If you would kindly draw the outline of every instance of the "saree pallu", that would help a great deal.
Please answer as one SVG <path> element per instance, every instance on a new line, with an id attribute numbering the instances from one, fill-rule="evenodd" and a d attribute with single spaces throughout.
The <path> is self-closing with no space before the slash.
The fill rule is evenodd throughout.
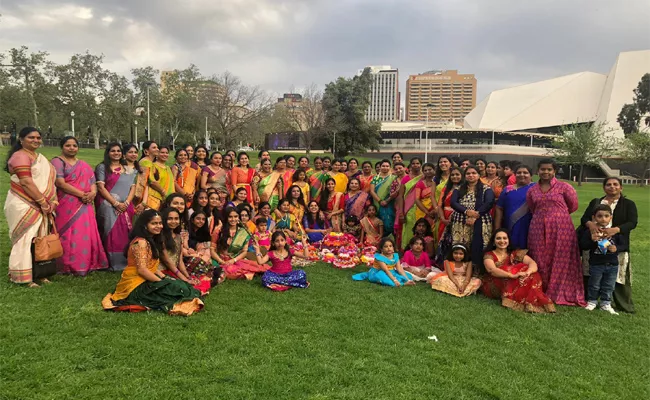
<path id="1" fill-rule="evenodd" d="M 12 171 L 10 188 L 4 205 L 4 209 L 11 241 L 11 250 L 8 262 L 8 270 L 11 281 L 15 283 L 32 283 L 32 259 L 31 248 L 32 240 L 37 236 L 43 218 L 38 204 L 27 195 L 19 182 L 20 177 L 30 176 L 37 188 L 49 203 L 57 200 L 55 185 L 56 171 L 44 155 L 39 154 L 33 162 L 27 153 L 23 151 L 18 151 L 12 155 L 8 162 L 9 166 Z"/>
<path id="2" fill-rule="evenodd" d="M 360 183 L 360 189 L 365 192 L 369 194 L 371 187 L 371 183 L 374 177 L 374 175 L 366 176 L 362 174 L 356 177 L 359 179 Z"/>
<path id="3" fill-rule="evenodd" d="M 230 193 L 228 186 L 229 184 L 228 180 L 229 180 L 228 172 L 223 168 L 221 168 L 216 172 L 214 172 L 207 166 L 203 168 L 201 174 L 206 173 L 208 177 L 207 184 L 212 187 L 216 189 L 217 191 Z"/>
<path id="4" fill-rule="evenodd" d="M 305 205 L 308 205 L 310 200 L 310 189 L 309 185 L 305 182 L 294 182 L 293 184 L 297 186 L 301 189 L 302 194 Z"/>
<path id="5" fill-rule="evenodd" d="M 365 210 L 370 203 L 371 198 L 369 194 L 365 192 L 361 191 L 352 197 L 347 193 L 344 198 L 345 204 L 345 215 L 346 217 L 351 215 L 356 216 L 360 221 L 364 216 Z"/>
<path id="6" fill-rule="evenodd" d="M 418 210 L 422 214 L 415 202 L 416 198 L 416 187 L 424 175 L 420 175 L 410 179 L 404 183 L 404 201 L 403 205 L 404 219 L 401 229 L 400 248 L 407 245 L 413 236 L 413 232 L 412 232 L 415 222 L 418 218 L 417 214 Z"/>
<path id="7" fill-rule="evenodd" d="M 540 275 L 536 272 L 524 278 L 508 279 L 510 278 L 497 278 L 487 274 L 483 279 L 482 292 L 487 297 L 501 299 L 503 306 L 518 311 L 522 311 L 536 313 L 552 313 L 556 311 L 555 307 L 551 299 L 544 294 L 542 287 L 542 280 Z M 509 257 L 502 261 L 499 261 L 497 256 L 492 251 L 485 254 L 484 258 L 493 260 L 498 268 L 507 272 L 514 274 L 527 270 L 528 266 L 522 262 L 527 250 L 518 250 L 511 253 Z"/>
<path id="8" fill-rule="evenodd" d="M 135 180 L 135 185 L 136 185 L 133 202 L 134 205 L 147 204 L 149 193 L 149 180 L 148 178 L 153 164 L 150 160 L 143 158 L 138 163 L 140 169 L 137 173 Z"/>
<path id="9" fill-rule="evenodd" d="M 124 311 L 142 311 L 151 309 L 165 312 L 171 315 L 181 315 L 188 316 L 202 309 L 203 303 L 200 298 L 200 292 L 184 281 L 167 278 L 156 282 L 150 282 L 141 277 L 137 271 L 138 265 L 145 264 L 150 272 L 155 274 L 158 270 L 160 260 L 152 258 L 151 248 L 147 242 L 145 247 L 139 245 L 143 238 L 135 238 L 128 249 L 127 264 L 113 293 L 107 294 L 102 301 L 103 310 Z"/>
<path id="10" fill-rule="evenodd" d="M 340 172 L 335 174 L 331 177 L 334 179 L 336 183 L 335 187 L 335 191 L 341 193 L 345 193 L 347 189 L 347 185 L 349 180 L 345 173 Z"/>
<path id="11" fill-rule="evenodd" d="M 382 221 L 380 220 L 374 223 L 367 217 L 361 218 L 360 224 L 364 232 L 364 241 L 363 246 L 377 246 L 381 239 L 379 232 L 378 222 Z"/>
<path id="12" fill-rule="evenodd" d="M 327 206 L 327 212 L 335 212 L 344 209 L 345 205 L 343 193 L 338 192 L 334 192 L 332 196 L 328 201 Z M 343 224 L 343 214 L 339 214 L 332 217 L 329 222 L 335 232 L 341 232 Z"/>
<path id="13" fill-rule="evenodd" d="M 310 199 L 319 202 L 321 193 L 324 185 L 326 181 L 330 176 L 326 171 L 315 171 L 309 179 L 310 193 Z"/>
<path id="14" fill-rule="evenodd" d="M 264 272 L 271 267 L 268 265 L 261 265 L 254 261 L 246 259 L 243 259 L 232 264 L 224 264 L 222 267 L 227 279 L 240 279 L 244 278 L 248 280 L 252 280 L 255 274 L 258 273 Z M 251 237 L 245 230 L 240 228 L 237 231 L 232 239 L 227 251 L 227 252 L 220 254 L 221 258 L 227 261 L 232 259 L 246 251 Z M 228 234 L 228 230 L 224 230 L 223 233 Z"/>
<path id="15" fill-rule="evenodd" d="M 441 203 L 442 193 L 446 185 L 448 178 L 444 178 L 436 179 L 434 176 L 434 183 L 436 184 L 436 188 L 434 194 L 434 201 L 440 206 Z M 441 235 L 438 234 L 439 231 L 441 231 L 440 226 L 441 222 L 438 218 L 432 226 L 432 229 L 436 243 L 441 240 Z M 444 226 L 441 230 L 444 231 Z"/>
<path id="16" fill-rule="evenodd" d="M 451 206 L 451 198 L 453 193 L 453 189 L 458 189 L 455 186 L 452 190 L 448 191 L 445 189 L 443 189 L 438 199 L 438 206 L 442 208 L 443 213 L 445 220 L 450 220 L 453 210 Z M 438 242 L 442 240 L 443 234 L 447 226 L 445 223 L 439 220 L 437 226 L 437 230 L 434 230 L 435 238 Z"/>
<path id="17" fill-rule="evenodd" d="M 93 204 L 84 204 L 78 197 L 68 194 L 62 190 L 58 190 L 59 203 L 55 220 L 64 253 L 57 261 L 60 273 L 84 276 L 90 271 L 108 268 L 108 262 L 105 250 L 102 244 L 97 225 L 97 221 Z M 57 173 L 57 178 L 64 178 L 66 183 L 83 192 L 89 192 L 95 181 L 94 170 L 84 161 L 78 160 L 75 165 L 70 165 L 57 157 L 51 160 Z"/>
<path id="18" fill-rule="evenodd" d="M 279 187 L 278 182 L 281 176 L 277 171 L 274 171 L 265 177 L 260 179 L 258 186 L 258 193 L 260 198 L 260 202 L 268 202 L 271 208 L 271 211 L 274 211 L 277 207 L 279 203 L 280 197 L 280 191 Z"/>
<path id="19" fill-rule="evenodd" d="M 245 169 L 238 167 L 234 167 L 231 173 L 232 189 L 234 193 L 238 188 L 245 188 L 247 195 L 247 201 L 249 204 L 253 204 L 253 193 L 251 185 L 252 181 L 256 171 L 252 168 Z"/>
<path id="20" fill-rule="evenodd" d="M 393 233 L 395 218 L 395 214 L 394 201 L 392 200 L 385 206 L 381 206 L 379 202 L 375 202 L 375 205 L 378 210 L 378 217 L 382 220 L 384 228 L 384 237 L 385 237 Z M 375 176 L 372 181 L 372 183 L 375 187 L 375 191 L 382 202 L 388 200 L 391 194 L 391 187 L 393 183 L 397 178 L 395 175 L 389 175 L 383 178 L 379 176 Z"/>
<path id="21" fill-rule="evenodd" d="M 194 194 L 198 185 L 200 181 L 200 175 L 201 171 L 199 166 L 195 162 L 189 161 L 184 165 L 176 164 L 179 172 L 176 178 L 176 183 L 188 194 Z M 187 207 L 191 207 L 191 202 L 187 203 Z"/>
<path id="22" fill-rule="evenodd" d="M 471 276 L 465 290 L 460 294 L 457 287 L 449 277 L 446 271 L 443 271 L 433 276 L 430 281 L 431 286 L 433 290 L 439 291 L 458 297 L 465 297 L 475 293 L 480 287 L 482 283 L 480 279 Z M 465 274 L 467 266 L 457 270 L 452 262 L 445 260 L 444 265 L 449 268 L 454 276 L 462 285 L 467 281 Z"/>
<path id="23" fill-rule="evenodd" d="M 496 205 L 503 209 L 504 222 L 503 226 L 507 228 L 510 234 L 511 247 L 521 249 L 528 248 L 528 232 L 532 216 L 529 210 L 526 200 L 527 191 L 537 183 L 532 183 L 518 189 L 515 185 L 507 186 L 502 192 Z"/>
<path id="24" fill-rule="evenodd" d="M 121 271 L 127 266 L 127 260 L 124 254 L 124 250 L 128 244 L 128 235 L 132 227 L 132 222 L 135 214 L 135 210 L 132 204 L 129 204 L 126 211 L 118 215 L 112 205 L 101 196 L 97 195 L 95 199 L 98 227 L 104 248 L 107 254 L 110 269 L 114 271 Z M 105 187 L 115 201 L 120 202 L 124 202 L 127 198 L 133 184 L 136 170 L 127 171 L 120 167 L 120 170 L 115 172 L 111 171 L 106 175 L 105 166 L 102 162 L 95 168 L 95 174 L 97 181 L 104 182 Z"/>
<path id="25" fill-rule="evenodd" d="M 149 188 L 149 190 L 146 205 L 150 208 L 159 211 L 167 196 L 174 193 L 174 185 L 173 174 L 169 166 L 159 164 L 154 162 L 149 172 L 149 184 L 152 182 L 157 182 L 162 188 L 164 193 L 162 194 L 155 189 Z M 159 177 L 156 179 L 156 174 Z"/>
<path id="26" fill-rule="evenodd" d="M 345 174 L 348 178 L 348 181 L 353 178 L 357 178 L 357 179 L 362 175 L 362 171 L 360 170 L 355 171 L 357 172 L 352 173 L 349 171 L 345 172 Z"/>
<path id="27" fill-rule="evenodd" d="M 302 205 L 298 204 L 292 204 L 294 203 L 290 204 L 289 212 L 295 217 L 296 221 L 302 221 L 305 214 L 305 209 Z"/>
<path id="28" fill-rule="evenodd" d="M 287 193 L 289 189 L 292 185 L 293 183 L 292 178 L 293 180 L 293 174 L 295 170 L 290 170 L 288 169 L 281 173 L 276 171 L 273 172 L 277 172 L 280 176 L 282 180 L 283 184 L 283 197 L 286 197 Z"/>

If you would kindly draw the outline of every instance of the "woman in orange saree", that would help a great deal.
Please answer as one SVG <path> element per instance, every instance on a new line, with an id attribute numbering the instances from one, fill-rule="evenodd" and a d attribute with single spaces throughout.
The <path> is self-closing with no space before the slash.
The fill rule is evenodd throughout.
<path id="1" fill-rule="evenodd" d="M 374 177 L 373 171 L 373 167 L 372 162 L 366 161 L 362 163 L 362 173 L 357 176 L 359 180 L 361 190 L 367 193 L 369 193 L 371 189 L 371 183 Z"/>
<path id="2" fill-rule="evenodd" d="M 232 169 L 231 178 L 232 187 L 234 192 L 241 187 L 245 188 L 247 194 L 246 201 L 250 204 L 255 204 L 255 202 L 259 202 L 257 195 L 252 189 L 251 183 L 255 174 L 255 169 L 250 167 L 248 154 L 244 152 L 240 152 L 238 156 L 238 165 Z"/>
<path id="3" fill-rule="evenodd" d="M 485 296 L 492 298 L 500 298 L 503 306 L 518 311 L 537 313 L 552 313 L 556 311 L 552 300 L 544 294 L 542 287 L 542 280 L 537 270 L 537 264 L 526 254 L 528 250 L 513 250 L 509 248 L 510 239 L 506 229 L 497 229 L 492 238 L 491 250 L 486 252 L 483 261 L 488 274 L 483 278 L 482 291 Z"/>
<path id="4" fill-rule="evenodd" d="M 184 196 L 188 207 L 191 205 L 194 195 L 200 183 L 200 168 L 197 164 L 190 160 L 189 156 L 186 150 L 182 148 L 176 151 L 175 156 L 176 163 L 171 168 L 174 179 L 174 184 L 176 192 Z"/>

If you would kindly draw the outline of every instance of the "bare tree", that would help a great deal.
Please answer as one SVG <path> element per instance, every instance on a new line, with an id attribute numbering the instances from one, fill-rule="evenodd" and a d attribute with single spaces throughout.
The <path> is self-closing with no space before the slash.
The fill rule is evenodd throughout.
<path id="1" fill-rule="evenodd" d="M 325 114 L 322 104 L 323 92 L 313 83 L 299 93 L 302 97 L 302 101 L 291 102 L 284 104 L 288 112 L 288 118 L 301 134 L 307 152 L 309 154 L 316 138 L 323 132 L 325 121 Z"/>
<path id="2" fill-rule="evenodd" d="M 223 147 L 232 148 L 239 140 L 250 141 L 256 136 L 250 131 L 259 125 L 259 121 L 268 115 L 273 106 L 273 97 L 256 86 L 247 86 L 236 76 L 227 71 L 221 75 L 214 75 L 206 81 L 198 94 L 197 107 L 200 113 L 208 117 L 214 130 L 222 143 Z"/>

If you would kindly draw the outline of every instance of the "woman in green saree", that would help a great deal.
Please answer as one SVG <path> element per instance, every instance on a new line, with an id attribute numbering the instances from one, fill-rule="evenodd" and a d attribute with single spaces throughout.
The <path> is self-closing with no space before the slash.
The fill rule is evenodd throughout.
<path id="1" fill-rule="evenodd" d="M 251 184 L 253 190 L 256 190 L 259 196 L 259 203 L 268 202 L 272 211 L 276 209 L 284 191 L 283 182 L 280 178 L 283 176 L 280 172 L 271 170 L 271 163 L 270 159 L 262 159 L 261 164 L 261 169 L 254 177 Z M 286 163 L 285 159 L 281 158 L 276 161 L 276 167 L 278 163 Z"/>
<path id="2" fill-rule="evenodd" d="M 245 227 L 240 223 L 239 216 L 235 208 L 227 208 L 224 212 L 224 227 L 216 244 L 213 249 L 212 256 L 222 267 L 226 275 L 226 279 L 243 279 L 252 280 L 256 273 L 263 273 L 271 267 L 267 265 L 260 265 L 254 261 L 246 259 L 248 246 L 251 236 Z"/>
<path id="3" fill-rule="evenodd" d="M 382 221 L 384 226 L 384 237 L 393 233 L 395 218 L 394 198 L 391 198 L 391 187 L 393 182 L 397 177 L 389 172 L 391 167 L 389 160 L 382 160 L 380 166 L 380 173 L 374 177 L 371 182 L 371 195 L 379 212 L 379 217 Z"/>

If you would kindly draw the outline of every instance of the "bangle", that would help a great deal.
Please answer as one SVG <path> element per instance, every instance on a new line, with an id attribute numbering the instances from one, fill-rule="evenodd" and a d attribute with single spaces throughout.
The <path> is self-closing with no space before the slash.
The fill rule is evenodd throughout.
<path id="1" fill-rule="evenodd" d="M 39 198 L 41 199 L 36 200 L 37 203 L 41 205 L 44 205 L 42 204 L 47 203 L 44 197 Z"/>
<path id="2" fill-rule="evenodd" d="M 256 256 L 260 257 L 264 256 L 260 253 L 256 253 Z"/>

